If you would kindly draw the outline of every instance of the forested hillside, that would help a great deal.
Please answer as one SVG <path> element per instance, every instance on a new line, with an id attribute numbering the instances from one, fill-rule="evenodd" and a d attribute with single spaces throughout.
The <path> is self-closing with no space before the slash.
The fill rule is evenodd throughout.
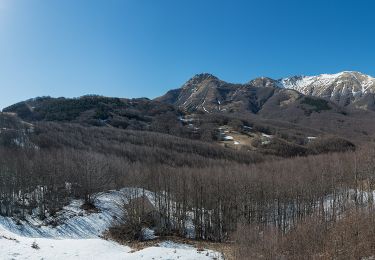
<path id="1" fill-rule="evenodd" d="M 114 225 L 109 231 L 109 236 L 118 241 L 143 239 L 140 233 L 146 226 L 160 236 L 188 237 L 200 240 L 229 243 L 233 256 L 238 259 L 277 259 L 283 257 L 287 259 L 316 258 L 327 259 L 347 257 L 353 259 L 374 256 L 373 228 L 374 218 L 375 148 L 370 137 L 365 145 L 361 140 L 349 140 L 338 131 L 322 129 L 282 120 L 269 119 L 242 113 L 189 113 L 169 105 L 145 99 L 130 100 L 92 96 L 76 99 L 39 98 L 19 103 L 4 110 L 0 117 L 0 215 L 17 220 L 23 226 L 31 216 L 50 221 L 45 225 L 62 225 L 50 220 L 74 199 L 83 199 L 83 209 L 96 213 L 95 196 L 100 192 L 127 187 L 136 187 L 152 193 L 156 202 L 157 213 L 129 204 L 126 225 Z M 326 103 L 318 101 L 317 105 L 324 111 Z"/>

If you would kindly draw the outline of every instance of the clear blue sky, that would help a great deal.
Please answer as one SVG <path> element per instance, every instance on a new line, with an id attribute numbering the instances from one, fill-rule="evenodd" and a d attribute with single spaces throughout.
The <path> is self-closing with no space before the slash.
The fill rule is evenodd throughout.
<path id="1" fill-rule="evenodd" d="M 110 0 L 0 0 L 0 108 L 28 98 L 44 95 L 73 97 L 88 94 L 125 97 L 156 97 L 170 89 L 180 87 L 185 81 L 196 73 L 209 72 L 227 81 L 236 82 L 245 82 L 258 76 L 268 76 L 276 78 L 298 74 L 311 75 L 321 73 L 333 73 L 344 70 L 357 70 L 375 76 L 375 1 L 315 0 L 307 1 L 267 0 Z"/>

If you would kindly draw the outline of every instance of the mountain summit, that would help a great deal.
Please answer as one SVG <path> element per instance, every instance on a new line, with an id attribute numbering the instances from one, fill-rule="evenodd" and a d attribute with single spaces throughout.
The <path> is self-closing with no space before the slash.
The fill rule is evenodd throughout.
<path id="1" fill-rule="evenodd" d="M 372 77 L 359 72 L 345 71 L 335 74 L 323 74 L 316 76 L 296 76 L 288 78 L 284 78 L 277 81 L 277 86 L 284 88 L 293 89 L 303 94 L 315 96 L 331 100 L 339 105 L 344 106 L 350 105 L 352 103 L 363 101 L 363 98 L 371 96 L 375 93 L 375 78 Z"/>
<path id="2" fill-rule="evenodd" d="M 276 95 L 276 99 L 285 104 L 292 100 L 296 100 L 301 96 L 312 96 L 318 98 L 324 99 L 341 107 L 354 107 L 364 109 L 375 110 L 375 78 L 359 72 L 346 71 L 335 74 L 323 74 L 315 76 L 296 76 L 284 78 L 276 80 L 268 77 L 260 77 L 252 80 L 245 84 L 236 84 L 225 82 L 210 74 L 206 73 L 196 75 L 186 82 L 181 88 L 169 91 L 165 95 L 158 98 L 156 100 L 166 103 L 172 104 L 188 111 L 200 111 L 208 113 L 213 112 L 249 111 L 255 113 L 261 110 L 270 98 Z"/>
<path id="3" fill-rule="evenodd" d="M 185 83 L 181 88 L 169 91 L 165 95 L 158 98 L 156 100 L 177 106 L 187 111 L 200 111 L 208 113 L 213 112 L 229 112 L 247 110 L 254 112 L 259 111 L 262 103 L 271 96 L 276 89 L 276 85 L 274 81 L 265 78 L 246 84 L 236 84 L 225 82 L 210 74 L 197 74 Z M 258 86 L 263 86 L 263 88 L 256 87 Z"/>

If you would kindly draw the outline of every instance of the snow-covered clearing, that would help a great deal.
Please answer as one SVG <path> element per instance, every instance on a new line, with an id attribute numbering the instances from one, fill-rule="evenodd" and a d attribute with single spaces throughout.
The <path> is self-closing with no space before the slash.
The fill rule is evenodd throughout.
<path id="1" fill-rule="evenodd" d="M 38 238 L 21 237 L 5 230 L 0 228 L 0 258 L 4 260 L 17 259 L 47 259 L 62 259 L 66 260 L 73 259 L 85 259 L 89 260 L 104 259 L 118 260 L 127 259 L 131 260 L 142 259 L 185 259 L 194 260 L 220 259 L 220 254 L 211 250 L 199 251 L 191 246 L 171 243 L 162 243 L 157 247 L 151 247 L 135 252 L 129 247 L 120 245 L 114 242 L 101 239 L 60 239 Z M 31 247 L 34 244 L 36 248 Z"/>
<path id="2" fill-rule="evenodd" d="M 198 259 L 221 259 L 220 254 L 210 250 L 198 251 L 192 246 L 170 242 L 162 242 L 157 246 L 146 248 L 142 250 L 134 252 L 130 247 L 120 245 L 112 241 L 108 241 L 98 237 L 115 222 L 123 219 L 124 214 L 123 205 L 130 197 L 146 195 L 152 201 L 154 201 L 153 193 L 139 189 L 129 188 L 125 188 L 118 191 L 112 191 L 100 193 L 95 197 L 95 204 L 99 211 L 95 213 L 87 213 L 79 207 L 84 203 L 80 200 L 75 200 L 58 213 L 56 218 L 49 217 L 43 221 L 37 220 L 36 216 L 27 216 L 25 221 L 18 222 L 10 218 L 0 217 L 0 259 L 80 259 L 130 259 Z M 52 221 L 59 223 L 55 226 L 48 224 Z"/>
<path id="3" fill-rule="evenodd" d="M 127 202 L 127 198 L 133 193 L 142 194 L 140 189 L 125 188 L 118 191 L 113 191 L 98 193 L 95 197 L 94 203 L 100 212 L 96 213 L 87 213 L 79 207 L 83 204 L 83 200 L 74 200 L 62 210 L 58 212 L 56 217 L 49 217 L 42 221 L 35 216 L 26 215 L 26 220 L 17 222 L 10 218 L 0 216 L 0 226 L 16 234 L 29 237 L 52 238 L 96 238 L 100 235 L 116 221 L 120 221 L 124 215 L 123 204 Z M 151 196 L 151 192 L 146 192 L 146 195 Z M 57 225 L 52 225 L 49 223 L 57 223 Z"/>

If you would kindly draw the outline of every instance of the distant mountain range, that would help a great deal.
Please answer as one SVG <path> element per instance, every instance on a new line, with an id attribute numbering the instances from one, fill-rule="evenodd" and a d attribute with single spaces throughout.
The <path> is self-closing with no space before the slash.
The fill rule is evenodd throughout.
<path id="1" fill-rule="evenodd" d="M 375 78 L 358 72 L 345 71 L 337 74 L 324 74 L 316 76 L 297 76 L 278 80 L 278 86 L 283 88 L 294 89 L 306 95 L 310 95 L 328 99 L 342 106 L 347 106 L 354 103 L 356 107 L 367 108 L 373 109 L 375 88 Z M 366 106 L 370 104 L 370 107 Z"/>
<path id="2" fill-rule="evenodd" d="M 256 78 L 245 84 L 234 84 L 225 82 L 210 74 L 198 74 L 186 82 L 181 88 L 170 91 L 155 100 L 174 105 L 191 112 L 195 111 L 199 111 L 207 113 L 216 112 L 239 112 L 248 111 L 254 113 L 269 113 L 270 107 L 284 107 L 304 103 L 311 104 L 315 102 L 305 100 L 304 96 L 309 96 L 325 100 L 327 103 L 323 106 L 333 108 L 338 107 L 350 109 L 357 108 L 368 110 L 375 110 L 375 78 L 358 72 L 345 71 L 335 74 L 324 74 L 316 76 L 295 76 L 287 78 L 277 79 L 277 80 L 265 77 Z M 324 104 L 324 101 L 316 101 L 321 104 Z"/>
<path id="3" fill-rule="evenodd" d="M 132 99 L 107 97 L 91 95 L 77 98 L 62 98 L 40 97 L 20 102 L 4 109 L 2 116 L 16 116 L 24 122 L 51 122 L 79 124 L 83 126 L 95 126 L 165 133 L 182 137 L 209 141 L 216 140 L 217 132 L 229 127 L 238 131 L 245 127 L 256 128 L 258 136 L 263 133 L 277 135 L 282 139 L 294 143 L 303 143 L 307 137 L 316 136 L 336 135 L 360 142 L 366 142 L 375 138 L 375 78 L 357 72 L 343 72 L 331 75 L 325 74 L 315 76 L 297 76 L 275 80 L 267 77 L 256 78 L 244 84 L 228 83 L 208 73 L 195 75 L 180 88 L 168 91 L 165 95 L 152 100 L 145 98 Z M 5 117 L 3 127 L 8 128 L 9 118 Z"/>

